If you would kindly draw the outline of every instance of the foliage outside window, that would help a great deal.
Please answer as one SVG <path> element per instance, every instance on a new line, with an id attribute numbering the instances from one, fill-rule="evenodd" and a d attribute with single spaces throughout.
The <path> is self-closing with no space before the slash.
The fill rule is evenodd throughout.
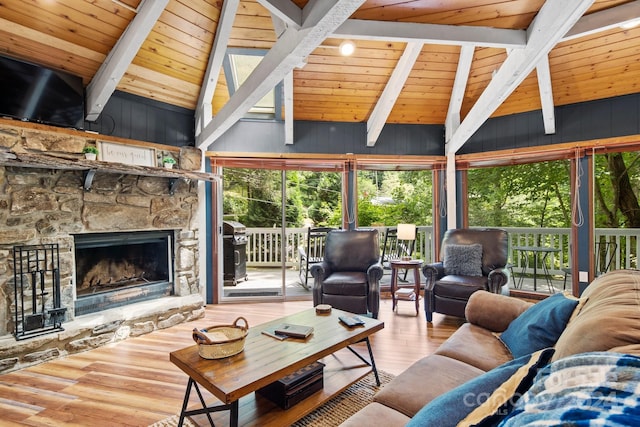
<path id="1" fill-rule="evenodd" d="M 468 213 L 470 226 L 556 228 L 571 227 L 570 165 L 568 160 L 552 161 L 511 166 L 474 169 L 468 171 Z"/>
<path id="2" fill-rule="evenodd" d="M 381 171 L 358 171 L 358 226 L 394 226 L 400 223 L 412 223 L 422 226 L 432 224 L 432 171 L 403 171 L 399 172 Z"/>
<path id="3" fill-rule="evenodd" d="M 569 160 L 553 161 L 501 167 L 474 169 L 468 171 L 468 187 L 469 225 L 474 226 L 537 227 L 571 227 L 570 171 Z M 598 154 L 594 156 L 594 228 L 640 228 L 640 205 L 638 199 L 640 188 L 640 153 L 632 152 Z M 586 185 L 588 177 L 586 171 L 579 170 L 581 185 Z"/>
<path id="4" fill-rule="evenodd" d="M 640 152 L 626 152 L 624 153 L 609 153 L 595 156 L 594 202 L 595 206 L 595 227 L 612 228 L 640 228 L 640 206 L 638 200 L 638 196 L 640 189 Z"/>
<path id="5" fill-rule="evenodd" d="M 224 193 L 223 208 L 224 218 L 240 222 L 249 227 L 280 227 L 282 210 L 281 185 L 282 172 L 275 170 L 232 168 L 224 168 Z M 341 226 L 341 173 L 331 172 L 286 171 L 286 204 L 285 215 L 287 227 L 320 226 Z"/>

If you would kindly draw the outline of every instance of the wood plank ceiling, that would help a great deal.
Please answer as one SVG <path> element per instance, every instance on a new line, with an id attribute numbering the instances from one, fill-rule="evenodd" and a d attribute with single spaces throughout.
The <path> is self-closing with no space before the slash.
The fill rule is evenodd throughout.
<path id="1" fill-rule="evenodd" d="M 375 144 L 377 135 L 385 123 L 422 124 L 446 124 L 450 153 L 457 151 L 486 118 L 542 109 L 546 132 L 554 132 L 553 107 L 639 92 L 640 75 L 640 27 L 625 29 L 619 25 L 640 17 L 640 1 L 610 0 L 219 0 L 5 0 L 0 3 L 0 53 L 81 76 L 87 88 L 88 119 L 95 119 L 114 89 L 196 110 L 198 146 L 215 148 L 215 140 L 245 114 L 249 107 L 276 83 L 285 80 L 285 120 L 367 122 L 368 144 Z M 260 48 L 271 51 L 243 86 L 230 98 L 221 64 L 227 48 Z M 336 47 L 347 38 L 356 43 L 355 53 L 345 58 Z M 296 140 L 288 131 L 288 144 Z"/>

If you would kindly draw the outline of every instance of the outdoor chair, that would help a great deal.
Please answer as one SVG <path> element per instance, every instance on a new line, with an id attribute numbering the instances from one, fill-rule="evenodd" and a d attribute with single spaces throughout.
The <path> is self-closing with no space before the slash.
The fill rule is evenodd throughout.
<path id="1" fill-rule="evenodd" d="M 617 249 L 617 243 L 613 241 L 598 241 L 595 245 L 595 250 L 594 254 L 595 258 L 595 275 L 597 277 L 609 271 L 613 262 Z M 567 279 L 571 274 L 572 270 L 571 263 L 571 249 L 569 252 L 569 266 L 561 269 L 564 273 L 563 286 L 563 290 L 566 290 Z"/>
<path id="2" fill-rule="evenodd" d="M 299 275 L 300 283 L 305 289 L 309 289 L 308 283 L 308 279 L 310 275 L 310 265 L 314 263 L 321 262 L 323 259 L 326 235 L 330 231 L 336 229 L 331 227 L 309 227 L 307 232 L 305 245 L 300 245 L 298 248 L 299 260 Z"/>
<path id="3" fill-rule="evenodd" d="M 390 260 L 399 259 L 406 256 L 410 258 L 413 252 L 415 240 L 398 240 L 397 227 L 388 227 L 385 232 L 385 237 L 382 249 L 381 262 L 382 265 L 385 270 L 391 270 Z M 405 270 L 402 280 L 406 282 L 406 278 L 408 270 Z"/>
<path id="4" fill-rule="evenodd" d="M 332 230 L 327 234 L 323 261 L 310 265 L 311 273 L 314 279 L 313 290 L 313 305 L 328 304 L 335 308 L 357 314 L 366 315 L 377 318 L 379 309 L 380 289 L 379 283 L 383 273 L 383 269 L 380 263 L 380 252 L 378 231 L 374 229 L 358 229 L 356 230 Z"/>
<path id="5" fill-rule="evenodd" d="M 431 323 L 433 312 L 465 318 L 465 308 L 470 295 L 479 290 L 485 290 L 494 293 L 507 293 L 509 274 L 506 267 L 508 255 L 508 233 L 504 230 L 487 228 L 485 229 L 454 229 L 446 231 L 441 245 L 439 262 L 424 265 L 422 269 L 425 279 L 425 312 L 427 321 Z"/>

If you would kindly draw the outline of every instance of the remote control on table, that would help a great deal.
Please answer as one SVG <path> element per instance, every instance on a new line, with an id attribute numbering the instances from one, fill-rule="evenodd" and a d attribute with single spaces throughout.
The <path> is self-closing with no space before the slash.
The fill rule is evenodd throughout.
<path id="1" fill-rule="evenodd" d="M 352 327 L 360 325 L 364 325 L 364 321 L 360 318 L 357 316 L 348 317 L 346 316 L 340 316 L 339 319 L 341 322 L 347 326 Z"/>

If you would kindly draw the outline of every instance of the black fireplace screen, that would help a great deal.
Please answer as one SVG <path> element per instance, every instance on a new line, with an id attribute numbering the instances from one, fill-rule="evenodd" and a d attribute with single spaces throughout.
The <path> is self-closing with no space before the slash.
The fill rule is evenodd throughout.
<path id="1" fill-rule="evenodd" d="M 18 340 L 56 331 L 63 330 L 61 325 L 65 317 L 66 308 L 61 307 L 60 273 L 59 266 L 59 249 L 58 244 L 45 244 L 41 245 L 17 246 L 13 248 L 14 256 L 14 303 L 15 316 L 14 335 Z"/>

